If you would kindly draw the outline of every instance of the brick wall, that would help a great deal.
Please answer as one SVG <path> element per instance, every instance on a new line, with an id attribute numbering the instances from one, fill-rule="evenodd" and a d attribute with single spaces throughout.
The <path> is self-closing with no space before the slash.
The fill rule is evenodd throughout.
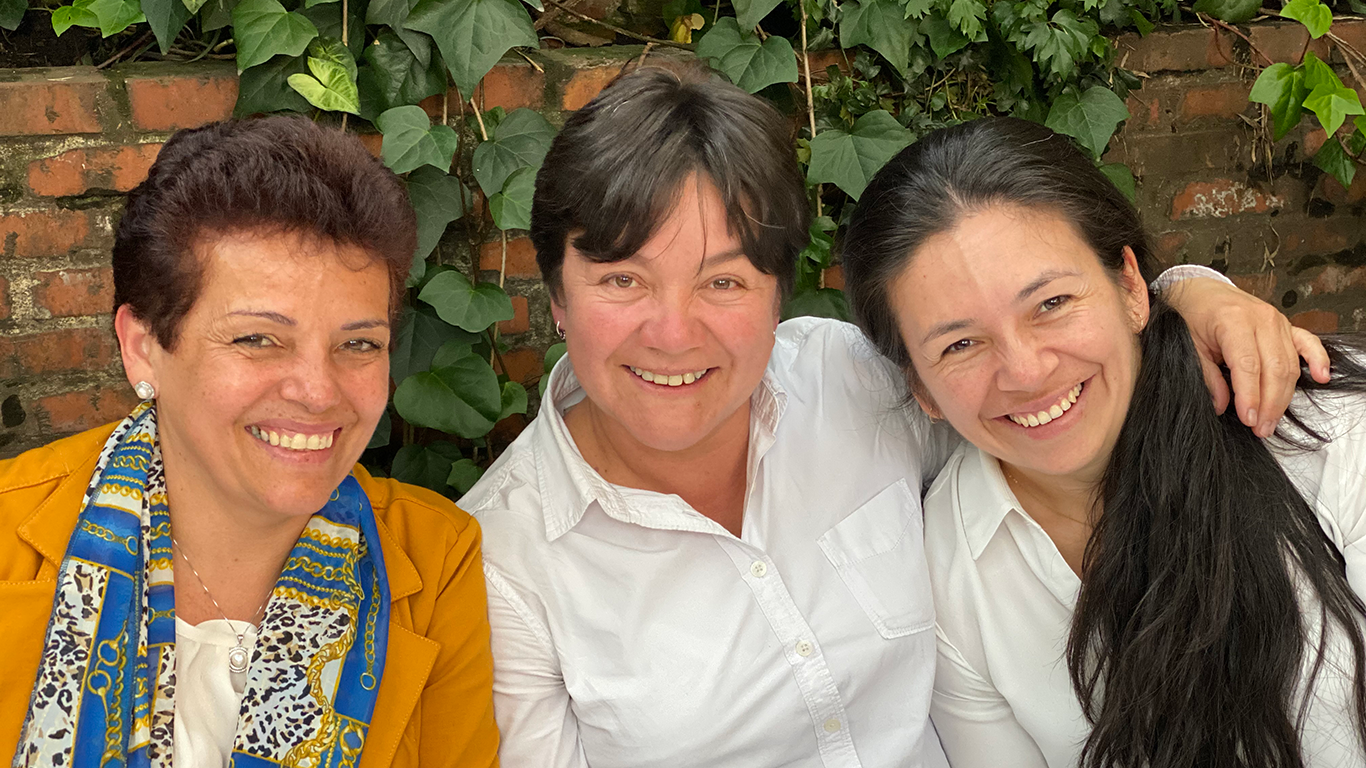
<path id="1" fill-rule="evenodd" d="M 0 457 L 118 418 L 134 401 L 122 373 L 110 320 L 112 283 L 107 259 L 123 193 L 139 182 L 171 131 L 230 116 L 238 87 L 232 64 L 131 65 L 100 73 L 88 67 L 0 71 Z M 1229 273 L 1240 285 L 1281 307 L 1299 324 L 1321 331 L 1366 327 L 1366 172 L 1346 191 L 1304 159 L 1324 138 L 1302 128 L 1275 149 L 1271 164 L 1252 127 L 1260 113 L 1245 98 L 1255 74 L 1237 63 L 1249 61 L 1248 47 L 1239 38 L 1202 28 L 1178 28 L 1116 41 L 1125 67 L 1143 73 L 1146 86 L 1128 102 L 1133 115 L 1108 158 L 1129 163 L 1139 177 L 1139 203 L 1165 261 L 1210 264 Z M 530 58 L 510 57 L 489 74 L 476 97 L 488 108 L 534 107 L 559 124 L 565 111 L 579 108 L 641 52 L 639 47 L 537 51 Z M 542 350 L 555 339 L 529 240 L 515 232 L 504 247 L 501 238 L 474 248 L 454 229 L 440 246 L 446 259 L 495 280 L 501 265 L 517 316 L 499 328 L 513 349 L 503 357 L 512 378 L 529 382 L 539 375 Z M 1306 37 L 1298 24 L 1268 24 L 1249 31 L 1258 47 L 1280 60 L 1297 57 Z M 1366 22 L 1338 23 L 1338 33 L 1366 49 Z M 686 67 L 686 53 L 650 51 L 651 64 Z M 439 116 L 443 101 L 434 97 L 423 106 Z M 835 267 L 827 283 L 840 286 L 840 273 Z M 811 68 L 819 73 L 827 63 L 822 56 Z M 457 97 L 445 106 L 456 116 Z"/>

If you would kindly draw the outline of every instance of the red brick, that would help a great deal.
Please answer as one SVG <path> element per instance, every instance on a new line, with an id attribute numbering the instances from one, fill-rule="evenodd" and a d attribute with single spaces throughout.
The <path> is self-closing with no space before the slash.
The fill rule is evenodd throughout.
<path id="1" fill-rule="evenodd" d="M 833 65 L 846 74 L 851 70 L 850 61 L 841 49 L 829 49 L 825 50 L 808 52 L 807 56 L 813 82 L 819 83 L 828 81 L 826 74 L 828 67 Z"/>
<path id="2" fill-rule="evenodd" d="M 1155 255 L 1162 264 L 1171 265 L 1178 263 L 1176 258 L 1191 240 L 1191 233 L 1184 231 L 1171 231 L 1162 234 L 1155 239 Z"/>
<path id="3" fill-rule="evenodd" d="M 834 265 L 824 271 L 824 287 L 842 290 L 846 287 L 841 265 Z"/>
<path id="4" fill-rule="evenodd" d="M 75 248 L 99 246 L 99 234 L 94 224 L 92 211 L 50 209 L 34 212 L 6 214 L 0 215 L 0 257 L 40 257 L 65 255 Z"/>
<path id="5" fill-rule="evenodd" d="M 1366 200 L 1366 174 L 1359 166 L 1358 171 L 1349 187 L 1344 188 L 1338 180 L 1331 175 L 1325 174 L 1321 177 L 1317 189 L 1317 194 L 1335 205 L 1352 204 Z"/>
<path id="6" fill-rule="evenodd" d="M 106 386 L 40 398 L 36 404 L 38 411 L 44 414 L 51 431 L 55 433 L 64 433 L 82 431 L 115 421 L 126 415 L 138 401 L 128 387 L 114 388 Z"/>
<path id="7" fill-rule="evenodd" d="M 609 83 L 622 71 L 619 62 L 606 65 L 576 70 L 563 87 L 561 108 L 566 111 L 576 111 L 587 104 Z"/>
<path id="8" fill-rule="evenodd" d="M 42 375 L 61 371 L 102 370 L 110 364 L 116 355 L 116 345 L 113 335 L 104 329 L 88 328 L 84 329 L 64 329 L 18 337 L 0 338 L 0 378 L 14 378 L 26 375 Z"/>
<path id="9" fill-rule="evenodd" d="M 127 192 L 144 180 L 162 145 L 158 144 L 140 144 L 118 147 L 87 148 L 71 150 L 56 156 L 30 162 L 28 169 L 28 183 L 34 194 L 53 197 L 83 194 L 93 189 Z"/>
<path id="10" fill-rule="evenodd" d="M 519 108 L 539 109 L 543 105 L 546 82 L 545 72 L 537 70 L 528 63 L 500 62 L 480 82 L 475 91 L 475 101 L 484 110 L 500 107 L 509 112 Z M 420 104 L 433 118 L 441 115 L 443 105 L 441 95 L 436 95 L 425 100 Z M 453 88 L 448 93 L 447 111 L 450 116 L 460 114 L 457 102 L 462 97 L 457 89 Z"/>
<path id="11" fill-rule="evenodd" d="M 1277 283 L 1277 276 L 1273 271 L 1251 275 L 1230 275 L 1229 277 L 1238 288 L 1267 302 L 1271 302 L 1274 296 Z"/>
<path id="12" fill-rule="evenodd" d="M 106 80 L 85 66 L 34 70 L 11 82 L 0 82 L 0 135 L 47 135 L 101 132 L 97 103 L 107 84 Z"/>
<path id="13" fill-rule="evenodd" d="M 1330 294 L 1335 294 L 1350 290 L 1360 290 L 1366 287 L 1366 267 L 1359 267 L 1352 269 L 1338 265 L 1329 265 L 1312 281 L 1311 286 L 1313 295 Z"/>
<path id="14" fill-rule="evenodd" d="M 539 379 L 543 372 L 543 353 L 533 349 L 524 348 L 502 353 L 501 358 L 502 364 L 506 365 L 506 372 L 511 380 L 525 384 Z M 501 364 L 496 366 L 500 373 L 504 372 Z"/>
<path id="15" fill-rule="evenodd" d="M 1116 39 L 1117 61 L 1121 67 L 1151 74 L 1166 71 L 1195 71 L 1226 65 L 1228 59 L 1220 51 L 1213 31 L 1202 27 L 1161 27 L 1143 38 L 1135 34 L 1125 34 Z"/>
<path id="16" fill-rule="evenodd" d="M 514 311 L 513 319 L 500 322 L 498 326 L 499 333 L 506 335 L 520 334 L 529 330 L 530 326 L 529 319 L 528 302 L 525 296 L 511 296 L 510 298 Z"/>
<path id="17" fill-rule="evenodd" d="M 65 270 L 36 273 L 38 283 L 33 290 L 35 305 L 47 309 L 53 317 L 105 314 L 111 312 L 114 284 L 111 268 Z"/>
<path id="18" fill-rule="evenodd" d="M 1251 82 L 1233 82 L 1210 87 L 1193 87 L 1186 91 L 1182 99 L 1181 116 L 1186 120 L 1202 117 L 1234 118 L 1249 108 L 1248 96 L 1251 86 Z"/>
<path id="19" fill-rule="evenodd" d="M 379 158 L 382 156 L 382 135 L 378 133 L 363 133 L 357 135 L 361 142 L 374 157 Z"/>
<path id="20" fill-rule="evenodd" d="M 1249 25 L 1247 31 L 1254 47 L 1273 61 L 1295 63 L 1300 61 L 1300 55 L 1309 39 L 1308 29 L 1298 21 L 1274 21 Z M 1309 49 L 1322 59 L 1327 60 L 1330 51 L 1326 37 L 1310 42 Z M 1266 63 L 1254 54 L 1257 65 L 1263 65 Z M 1334 32 L 1337 32 L 1340 23 L 1335 19 Z"/>
<path id="21" fill-rule="evenodd" d="M 1173 198 L 1170 217 L 1174 220 L 1197 218 L 1221 218 L 1246 213 L 1264 213 L 1272 209 L 1278 209 L 1284 205 L 1284 199 L 1250 187 L 1240 182 L 1227 179 L 1216 179 L 1209 181 L 1192 182 Z"/>
<path id="22" fill-rule="evenodd" d="M 1312 310 L 1298 313 L 1290 317 L 1290 322 L 1296 326 L 1320 334 L 1337 332 L 1339 325 L 1339 316 L 1335 313 L 1322 310 Z"/>
<path id="23" fill-rule="evenodd" d="M 200 126 L 231 117 L 238 93 L 238 79 L 229 69 L 195 76 L 176 75 L 129 77 L 126 84 L 134 124 L 138 129 L 152 131 L 168 131 Z"/>
<path id="24" fill-rule="evenodd" d="M 525 237 L 517 237 L 507 240 L 507 257 L 505 277 L 540 277 L 540 271 L 536 261 L 536 252 L 529 238 Z M 502 244 L 499 240 L 483 244 L 480 249 L 480 270 L 498 271 L 502 264 Z"/>
<path id="25" fill-rule="evenodd" d="M 1321 128 L 1316 128 L 1306 132 L 1304 135 L 1302 153 L 1305 158 L 1310 158 L 1318 152 L 1327 139 L 1326 131 Z"/>
<path id="26" fill-rule="evenodd" d="M 8 289 L 8 281 L 4 278 L 0 276 L 0 320 L 8 319 L 11 314 L 11 301 Z"/>

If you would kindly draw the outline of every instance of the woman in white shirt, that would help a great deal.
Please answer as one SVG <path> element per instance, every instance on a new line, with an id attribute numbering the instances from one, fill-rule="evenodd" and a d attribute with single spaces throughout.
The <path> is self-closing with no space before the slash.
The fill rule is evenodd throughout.
<path id="1" fill-rule="evenodd" d="M 1212 409 L 1186 325 L 1145 284 L 1153 258 L 1133 205 L 1065 138 L 1037 124 L 1003 118 L 976 121 L 931 134 L 887 164 L 865 192 L 844 239 L 844 267 L 855 312 L 878 347 L 906 371 L 921 409 L 947 422 L 970 442 L 954 453 L 925 500 L 927 553 L 937 611 L 938 664 L 931 714 L 954 768 L 1009 766 L 1162 768 L 1362 765 L 1366 731 L 1361 590 L 1366 588 L 1366 429 L 1363 370 L 1357 359 L 1334 352 L 1334 380 L 1315 408 L 1301 398 L 1311 430 L 1292 418 L 1285 428 L 1297 441 L 1264 441 L 1230 415 Z M 1301 390 L 1325 388 L 1305 374 Z"/>
<path id="2" fill-rule="evenodd" d="M 764 102 L 716 79 L 646 69 L 620 79 L 565 123 L 537 177 L 531 234 L 568 352 L 551 374 L 539 415 L 460 503 L 482 523 L 494 654 L 494 694 L 504 768 L 792 766 L 842 768 L 936 765 L 944 760 L 927 720 L 935 657 L 932 604 L 921 538 L 920 488 L 947 458 L 948 432 L 898 408 L 904 390 L 898 375 L 851 325 L 812 317 L 779 323 L 779 310 L 807 238 L 808 200 L 790 145 L 790 123 Z M 1194 280 L 1212 287 L 1204 310 L 1239 311 L 1249 299 L 1210 280 Z"/>

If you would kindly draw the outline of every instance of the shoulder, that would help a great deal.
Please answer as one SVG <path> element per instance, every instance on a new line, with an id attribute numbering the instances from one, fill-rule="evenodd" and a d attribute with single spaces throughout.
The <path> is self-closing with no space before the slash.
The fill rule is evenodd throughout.
<path id="1" fill-rule="evenodd" d="M 448 562 L 453 559 L 462 560 L 479 547 L 480 533 L 478 523 L 448 498 L 427 489 L 388 478 L 375 477 L 358 464 L 352 471 L 369 500 L 377 521 L 417 569 L 424 582 L 433 576 L 449 569 Z"/>
<path id="2" fill-rule="evenodd" d="M 556 443 L 542 432 L 545 426 L 543 414 L 537 416 L 488 469 L 480 479 L 458 502 L 482 525 L 484 533 L 484 556 L 487 564 L 502 568 L 517 566 L 533 567 L 539 559 L 529 554 L 534 550 L 543 549 L 547 543 L 545 505 L 558 503 L 569 504 L 571 494 L 567 489 L 562 498 L 542 499 L 540 476 L 543 466 L 549 463 L 538 459 L 537 452 L 556 450 Z"/>
<path id="3" fill-rule="evenodd" d="M 905 378 L 890 361 L 881 355 L 857 326 L 837 320 L 825 318 L 803 317 L 785 321 L 778 326 L 769 372 L 790 392 L 800 397 L 807 395 L 848 398 L 867 407 L 900 409 L 906 398 Z"/>
<path id="4" fill-rule="evenodd" d="M 961 549 L 966 549 L 966 540 L 963 532 L 958 490 L 961 482 L 971 480 L 964 477 L 976 448 L 965 442 L 955 450 L 932 484 L 923 501 L 925 520 L 925 539 L 927 558 L 930 564 L 932 578 L 936 577 L 935 571 L 948 568 Z"/>
<path id="5" fill-rule="evenodd" d="M 10 459 L 0 460 L 0 519 L 16 525 L 50 497 L 71 474 L 97 456 L 115 425 L 108 424 L 28 451 Z"/>

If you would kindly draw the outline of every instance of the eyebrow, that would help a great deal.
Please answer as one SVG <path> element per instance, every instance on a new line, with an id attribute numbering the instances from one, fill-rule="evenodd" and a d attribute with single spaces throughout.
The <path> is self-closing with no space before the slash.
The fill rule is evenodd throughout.
<path id="1" fill-rule="evenodd" d="M 297 322 L 292 318 L 276 312 L 266 311 L 250 311 L 241 310 L 229 312 L 230 316 L 243 316 L 260 318 L 283 325 L 292 327 L 297 326 Z M 379 319 L 368 319 L 351 322 L 343 325 L 341 329 L 347 331 L 389 327 L 389 323 L 385 320 Z"/>
<path id="2" fill-rule="evenodd" d="M 1075 276 L 1080 273 L 1068 270 L 1055 269 L 1046 271 L 1033 281 L 1018 292 L 1015 299 L 1017 303 L 1026 299 L 1039 290 L 1056 280 L 1065 277 Z M 965 319 L 959 319 L 940 323 L 932 327 L 923 338 L 921 343 L 927 343 L 936 337 L 969 327 L 972 321 Z"/>
<path id="3" fill-rule="evenodd" d="M 745 256 L 743 248 L 736 248 L 710 255 L 704 258 L 701 263 L 701 268 L 705 269 L 709 267 L 713 267 Z"/>

